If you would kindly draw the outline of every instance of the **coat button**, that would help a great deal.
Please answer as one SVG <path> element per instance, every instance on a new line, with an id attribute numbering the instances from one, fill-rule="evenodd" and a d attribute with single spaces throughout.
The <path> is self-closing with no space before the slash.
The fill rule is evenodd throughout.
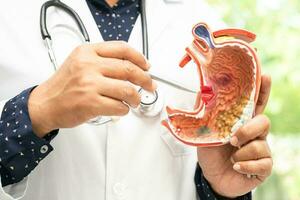
<path id="1" fill-rule="evenodd" d="M 40 149 L 40 153 L 45 154 L 48 150 L 49 149 L 47 145 L 43 145 Z"/>
<path id="2" fill-rule="evenodd" d="M 123 196 L 126 189 L 126 186 L 123 184 L 119 182 L 117 183 L 113 186 L 114 195 L 115 194 L 119 196 Z"/>

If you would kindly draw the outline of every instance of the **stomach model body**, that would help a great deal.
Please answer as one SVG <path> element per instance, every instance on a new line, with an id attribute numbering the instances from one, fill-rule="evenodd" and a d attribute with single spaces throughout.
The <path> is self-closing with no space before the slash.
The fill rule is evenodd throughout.
<path id="1" fill-rule="evenodd" d="M 162 123 L 174 136 L 185 144 L 197 146 L 216 146 L 228 143 L 230 138 L 235 131 L 253 117 L 260 86 L 261 79 L 260 66 L 255 50 L 249 44 L 254 41 L 256 36 L 252 33 L 245 30 L 237 29 L 227 29 L 211 32 L 208 26 L 203 23 L 199 23 L 194 27 L 192 32 L 194 37 L 192 44 L 186 48 L 186 53 L 180 63 L 180 67 L 184 67 L 189 61 L 193 60 L 197 66 L 200 80 L 200 86 L 195 105 L 193 111 L 175 109 L 167 106 L 166 109 L 168 116 Z"/>

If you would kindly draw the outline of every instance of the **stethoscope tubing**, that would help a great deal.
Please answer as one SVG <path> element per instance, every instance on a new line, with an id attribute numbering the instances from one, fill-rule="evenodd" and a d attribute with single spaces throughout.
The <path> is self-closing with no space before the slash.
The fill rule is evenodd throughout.
<path id="1" fill-rule="evenodd" d="M 40 27 L 42 39 L 44 40 L 48 37 L 51 41 L 51 36 L 48 31 L 47 26 L 47 19 L 46 21 L 47 15 L 47 9 L 50 7 L 57 7 L 68 13 L 74 19 L 77 24 L 79 29 L 85 40 L 85 42 L 89 42 L 90 40 L 90 38 L 85 26 L 77 12 L 70 7 L 59 0 L 49 0 L 42 5 L 40 12 Z"/>
<path id="2" fill-rule="evenodd" d="M 51 36 L 48 31 L 47 26 L 46 20 L 47 16 L 47 9 L 50 7 L 57 7 L 68 13 L 72 17 L 73 17 L 79 28 L 83 36 L 86 43 L 89 43 L 90 41 L 89 35 L 85 27 L 85 26 L 77 12 L 70 7 L 59 0 L 49 0 L 42 5 L 40 15 L 40 27 L 42 39 L 46 42 L 47 47 L 49 56 L 55 70 L 57 70 L 57 63 L 56 59 L 55 54 L 52 47 L 52 40 Z M 149 58 L 149 44 L 147 20 L 146 8 L 146 4 L 145 0 L 141 0 L 141 16 L 142 26 L 143 48 L 143 53 L 148 60 Z M 177 83 L 173 81 L 170 81 L 153 74 L 153 73 L 149 72 L 152 79 L 156 80 L 181 90 L 192 93 L 197 93 L 197 91 L 188 88 Z"/>
<path id="3" fill-rule="evenodd" d="M 149 59 L 149 46 L 148 41 L 149 41 L 148 37 L 148 33 L 147 18 L 146 9 L 145 0 L 141 0 L 141 13 L 142 29 L 143 45 L 143 53 L 146 58 Z"/>
<path id="4" fill-rule="evenodd" d="M 61 9 L 69 14 L 75 21 L 80 31 L 83 36 L 86 43 L 89 43 L 90 41 L 89 35 L 85 27 L 85 26 L 77 12 L 67 5 L 63 3 L 59 0 L 49 0 L 42 5 L 40 15 L 40 27 L 42 39 L 46 42 L 47 47 L 49 56 L 56 72 L 58 67 L 55 54 L 52 45 L 52 40 L 51 36 L 48 31 L 46 22 L 47 16 L 47 9 L 50 7 L 56 7 Z M 149 59 L 149 42 L 148 33 L 147 18 L 145 0 L 141 0 L 141 14 L 143 46 L 143 53 L 146 58 Z M 184 91 L 193 93 L 197 93 L 197 92 L 174 82 L 166 80 L 149 72 L 152 79 L 156 80 L 176 88 Z M 115 120 L 114 117 L 103 116 L 99 116 L 94 119 L 90 120 L 88 123 L 96 125 L 101 125 Z M 158 98 L 158 94 L 156 90 L 153 94 L 155 101 L 145 104 L 141 101 L 140 108 L 140 112 L 145 114 L 144 111 L 148 111 L 156 102 Z M 143 90 L 142 88 L 139 90 Z"/>

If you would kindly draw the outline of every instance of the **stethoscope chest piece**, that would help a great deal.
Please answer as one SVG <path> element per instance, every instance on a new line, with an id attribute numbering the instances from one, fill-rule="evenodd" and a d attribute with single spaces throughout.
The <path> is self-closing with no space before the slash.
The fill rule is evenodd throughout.
<path id="1" fill-rule="evenodd" d="M 139 106 L 137 108 L 133 109 L 133 112 L 140 116 L 150 117 L 154 117 L 160 114 L 162 110 L 164 105 L 164 100 L 158 88 L 156 91 L 152 92 L 147 91 L 141 88 L 138 91 L 141 97 L 141 102 Z"/>

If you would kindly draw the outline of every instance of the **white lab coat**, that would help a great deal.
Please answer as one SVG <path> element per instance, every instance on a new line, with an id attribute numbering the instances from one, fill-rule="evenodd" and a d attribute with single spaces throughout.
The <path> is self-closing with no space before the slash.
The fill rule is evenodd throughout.
<path id="1" fill-rule="evenodd" d="M 165 116 L 164 113 L 152 118 L 140 117 L 131 112 L 118 121 L 102 126 L 93 126 L 86 124 L 70 129 L 61 129 L 58 136 L 51 143 L 54 149 L 24 181 L 4 188 L 0 188 L 0 200 L 20 199 L 27 200 L 110 200 L 115 199 L 138 200 L 143 199 L 148 200 L 192 200 L 197 198 L 193 179 L 197 160 L 195 148 L 184 145 L 174 139 L 160 123 Z M 44 1 L 36 0 L 29 1 L 2 1 L 0 8 L 0 43 L 1 47 L 0 60 L 0 112 L 5 102 L 27 88 L 45 81 L 54 71 L 43 42 L 40 35 L 39 18 L 40 7 Z M 178 62 L 184 54 L 184 49 L 192 40 L 191 29 L 195 23 L 203 21 L 215 28 L 223 24 L 216 19 L 213 11 L 207 7 L 202 0 L 147 0 L 146 5 L 148 22 L 151 71 L 167 79 L 176 80 L 186 86 L 194 87 L 198 80 L 195 72 L 196 66 L 188 66 L 183 70 L 178 68 Z M 73 48 L 80 43 L 77 35 L 72 31 L 76 27 L 71 19 L 59 10 L 51 9 L 48 13 L 48 28 L 52 30 L 55 52 L 60 64 Z M 84 0 L 62 0 L 79 13 L 89 33 L 92 42 L 100 42 L 102 39 L 94 20 Z M 165 104 L 189 108 L 193 105 L 194 98 L 189 94 L 158 82 L 160 93 L 164 100 Z M 139 17 L 129 40 L 130 45 L 141 51 L 142 47 L 141 26 Z"/>

